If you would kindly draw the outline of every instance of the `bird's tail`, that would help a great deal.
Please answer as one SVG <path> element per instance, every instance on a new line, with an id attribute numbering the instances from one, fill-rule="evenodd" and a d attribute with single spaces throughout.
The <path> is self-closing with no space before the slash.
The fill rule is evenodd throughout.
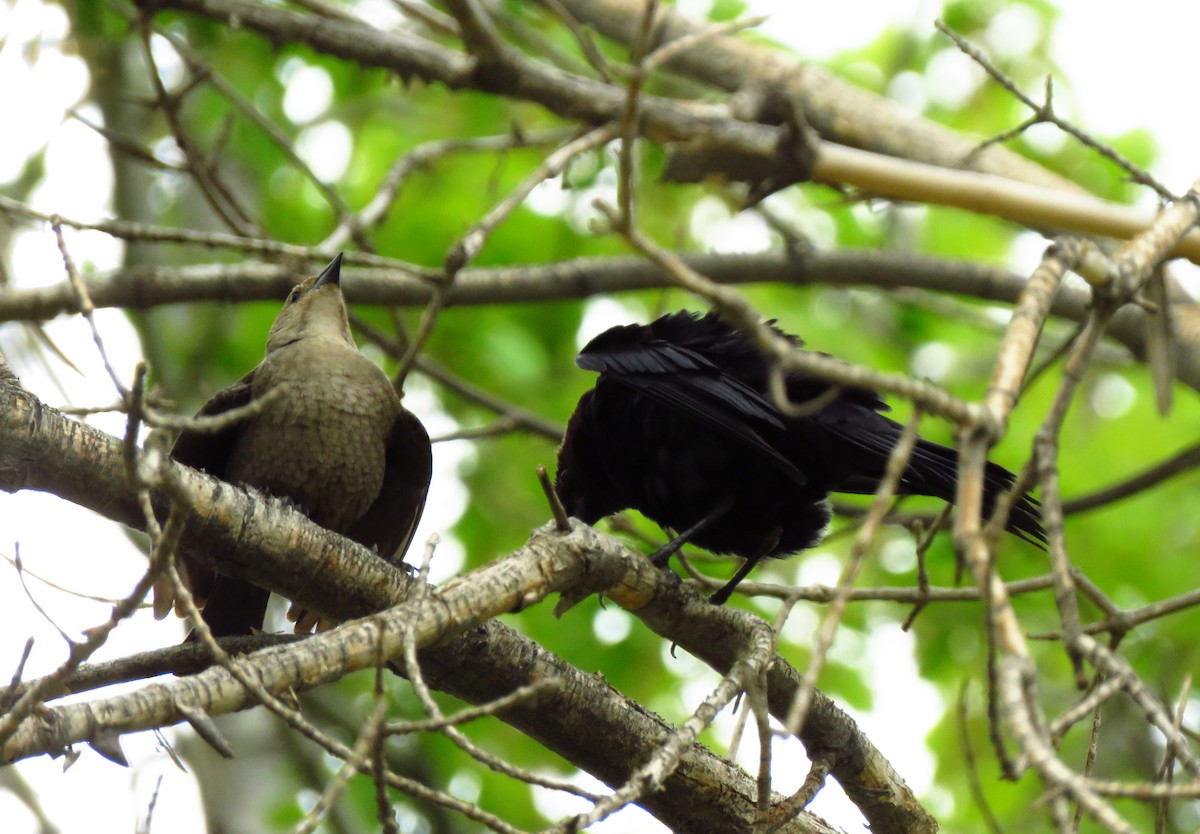
<path id="1" fill-rule="evenodd" d="M 202 611 L 203 619 L 210 629 L 214 637 L 249 634 L 256 630 L 262 629 L 270 592 L 245 581 L 222 575 L 218 577 L 216 584 Z M 184 642 L 194 642 L 197 638 L 194 632 L 190 632 Z"/>
<path id="2" fill-rule="evenodd" d="M 958 456 L 956 450 L 924 439 L 919 439 L 909 460 L 898 491 L 902 494 L 919 494 L 935 497 L 954 503 L 957 488 Z M 1047 539 L 1043 525 L 1038 501 L 1026 492 L 1013 503 L 1006 525 L 1008 531 L 1023 539 L 1039 546 L 1045 546 Z M 1012 489 L 1016 481 L 1015 474 L 997 464 L 988 461 L 984 474 L 984 516 L 990 517 L 1001 494 Z"/>

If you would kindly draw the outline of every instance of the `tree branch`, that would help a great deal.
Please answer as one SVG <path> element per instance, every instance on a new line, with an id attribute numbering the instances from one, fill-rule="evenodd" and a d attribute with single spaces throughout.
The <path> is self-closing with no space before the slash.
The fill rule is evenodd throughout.
<path id="1" fill-rule="evenodd" d="M 1129 238 L 1149 228 L 1154 218 L 1137 210 L 1083 194 L 1077 189 L 1053 188 L 960 169 L 961 157 L 949 167 L 909 161 L 828 142 L 817 142 L 810 172 L 779 151 L 787 129 L 734 119 L 722 107 L 647 95 L 639 97 L 640 135 L 665 145 L 687 141 L 689 179 L 719 175 L 742 182 L 772 182 L 778 186 L 807 179 L 838 186 L 857 186 L 872 195 L 953 206 L 1000 216 L 1029 226 Z M 224 21 L 234 20 L 276 42 L 296 42 L 363 66 L 389 69 L 406 79 L 414 76 L 455 89 L 471 88 L 539 104 L 562 118 L 593 125 L 620 121 L 627 102 L 625 88 L 566 73 L 513 52 L 507 53 L 504 74 L 478 73 L 474 60 L 405 32 L 383 32 L 362 24 L 317 18 L 240 0 L 140 0 L 153 8 L 172 8 Z M 1200 232 L 1193 231 L 1181 239 L 1172 254 L 1200 262 Z"/>
<path id="2" fill-rule="evenodd" d="M 643 708 L 496 621 L 489 621 L 421 653 L 421 666 L 430 685 L 475 704 L 487 703 L 552 673 L 565 679 L 564 697 L 530 707 L 519 704 L 501 715 L 504 720 L 614 787 L 626 783 L 637 763 L 647 761 L 673 730 Z M 368 615 L 402 602 L 413 580 L 371 552 L 316 525 L 290 507 L 171 463 L 195 502 L 183 543 L 208 565 L 287 595 L 309 609 L 340 618 Z M 550 590 L 546 565 L 568 560 L 591 579 L 579 592 L 601 591 L 642 616 L 660 633 L 678 633 L 678 642 L 725 674 L 744 653 L 757 619 L 745 612 L 714 606 L 607 537 L 578 526 L 569 537 L 543 536 L 533 542 L 535 586 L 508 585 L 491 604 L 506 611 L 534 602 Z M 132 490 L 126 484 L 119 440 L 63 417 L 25 392 L 4 365 L 0 367 L 0 490 L 42 489 L 136 527 L 140 520 Z M 756 809 L 755 779 L 693 744 L 665 789 L 645 797 L 642 804 L 673 827 L 688 830 L 748 830 Z M 831 750 L 844 766 L 834 771 L 851 795 L 864 803 L 864 813 L 883 827 L 898 806 L 915 805 L 903 782 L 845 714 L 819 692 L 801 737 L 811 749 Z M 155 683 L 133 699 L 149 699 L 145 714 L 122 700 L 62 707 L 49 722 L 33 717 L 23 724 L 5 749 L 5 758 L 51 751 L 115 728 L 121 731 L 179 721 L 182 715 Z M 318 670 L 350 649 L 339 643 L 321 644 L 317 655 L 302 655 L 320 666 L 290 663 L 299 646 L 274 647 L 253 655 L 269 657 L 264 668 L 283 687 L 294 685 L 293 672 L 313 684 L 327 679 Z M 225 671 L 211 670 L 203 688 L 164 689 L 192 699 L 212 687 L 222 709 L 246 706 L 244 694 Z M 768 674 L 772 713 L 783 716 L 800 675 L 777 656 Z M 719 623 L 721 637 L 710 644 L 695 639 L 711 632 L 712 623 Z M 599 567 L 614 559 L 625 568 L 623 577 Z M 814 818 L 800 818 L 798 830 L 811 830 Z M 372 658 L 377 647 L 372 636 L 364 649 Z M 461 622 L 477 622 L 483 616 L 476 610 Z M 466 579 L 459 579 L 441 588 L 444 594 Z M 70 732 L 53 729 L 64 721 Z"/>
<path id="3" fill-rule="evenodd" d="M 1011 303 L 1017 300 L 1026 279 L 1007 270 L 973 262 L 875 250 L 840 250 L 799 254 L 680 254 L 685 263 L 716 283 L 734 285 L 765 283 L 820 284 L 845 287 L 870 286 L 890 289 L 908 287 L 959 294 L 983 300 Z M 641 258 L 577 258 L 553 264 L 463 269 L 450 292 L 447 305 L 458 306 L 579 299 L 625 291 L 662 288 L 675 285 L 659 267 Z M 191 267 L 131 267 L 86 277 L 83 281 L 96 308 L 146 309 L 164 304 L 200 301 L 279 300 L 294 283 L 294 271 L 285 267 L 252 262 Z M 420 307 L 429 300 L 432 290 L 421 277 L 397 268 L 356 268 L 345 292 L 352 303 Z M 0 321 L 45 320 L 77 309 L 77 297 L 69 284 L 65 282 L 45 287 L 0 290 Z M 1128 304 L 1114 318 L 1107 332 L 1140 358 L 1146 358 L 1146 311 Z M 1200 329 L 1179 326 L 1175 372 L 1179 380 L 1200 391 Z M 1067 286 L 1060 288 L 1051 308 L 1052 315 L 1078 322 L 1086 321 L 1092 297 L 1086 289 Z"/>

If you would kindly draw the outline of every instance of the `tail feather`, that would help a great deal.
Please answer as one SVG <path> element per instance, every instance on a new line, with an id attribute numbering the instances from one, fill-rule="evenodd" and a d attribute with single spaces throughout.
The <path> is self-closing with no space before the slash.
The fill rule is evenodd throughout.
<path id="1" fill-rule="evenodd" d="M 950 502 L 955 502 L 957 486 L 957 452 L 950 448 L 921 438 L 917 443 L 901 481 L 901 493 L 928 495 Z M 1017 536 L 1038 546 L 1044 546 L 1048 540 L 1042 523 L 1039 502 L 1026 492 L 1013 503 L 1006 525 L 1007 530 Z M 984 515 L 990 517 L 1001 494 L 1010 491 L 1015 485 L 1016 475 L 998 464 L 988 462 L 984 474 Z"/>
<path id="2" fill-rule="evenodd" d="M 220 576 L 202 612 L 202 617 L 215 637 L 249 634 L 256 630 L 261 630 L 270 595 L 270 591 L 228 576 Z M 197 640 L 194 632 L 190 632 L 185 642 Z"/>

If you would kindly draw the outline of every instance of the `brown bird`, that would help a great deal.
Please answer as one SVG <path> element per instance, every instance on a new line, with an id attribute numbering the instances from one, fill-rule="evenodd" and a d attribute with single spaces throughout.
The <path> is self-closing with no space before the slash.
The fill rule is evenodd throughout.
<path id="1" fill-rule="evenodd" d="M 396 563 L 403 557 L 422 513 L 431 477 L 431 449 L 428 435 L 420 421 L 403 407 L 389 378 L 359 351 L 352 337 L 340 284 L 341 253 L 321 273 L 294 286 L 268 335 L 265 360 L 238 382 L 214 395 L 198 413 L 202 416 L 217 415 L 251 403 L 282 387 L 275 400 L 262 410 L 216 433 L 184 429 L 171 449 L 174 460 L 232 483 L 254 487 L 275 497 L 289 499 L 315 522 L 377 551 L 383 557 Z M 245 634 L 262 627 L 270 592 L 241 580 L 218 574 L 183 553 L 180 559 L 181 574 L 214 636 Z M 174 602 L 170 586 L 160 583 L 155 592 L 155 616 L 163 618 Z M 298 615 L 297 631 L 311 629 L 312 618 Z"/>

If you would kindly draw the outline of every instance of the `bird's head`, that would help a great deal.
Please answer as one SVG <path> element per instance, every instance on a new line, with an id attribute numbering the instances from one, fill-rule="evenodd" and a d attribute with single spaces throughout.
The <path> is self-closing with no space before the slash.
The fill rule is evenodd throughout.
<path id="1" fill-rule="evenodd" d="M 560 452 L 559 464 L 554 486 L 560 500 L 568 515 L 591 525 L 603 518 L 624 509 L 626 505 L 614 498 L 604 481 L 604 473 L 590 473 L 579 469 L 576 460 L 564 460 Z"/>
<path id="2" fill-rule="evenodd" d="M 560 449 L 558 465 L 554 484 L 555 490 L 568 515 L 578 518 L 582 518 L 588 515 L 585 498 L 580 488 L 574 465 L 563 460 L 563 455 Z"/>
<path id="3" fill-rule="evenodd" d="M 626 507 L 612 489 L 605 466 L 592 454 L 593 438 L 587 434 L 594 422 L 583 417 L 589 412 L 595 393 L 594 389 L 583 395 L 575 412 L 570 419 L 557 455 L 557 466 L 555 489 L 568 515 L 591 524 Z"/>
<path id="4" fill-rule="evenodd" d="M 345 302 L 340 287 L 340 268 L 343 257 L 340 253 L 319 275 L 311 276 L 293 288 L 270 330 L 266 346 L 267 354 L 302 340 L 325 340 L 354 347 L 355 343 L 351 334 Z"/>

